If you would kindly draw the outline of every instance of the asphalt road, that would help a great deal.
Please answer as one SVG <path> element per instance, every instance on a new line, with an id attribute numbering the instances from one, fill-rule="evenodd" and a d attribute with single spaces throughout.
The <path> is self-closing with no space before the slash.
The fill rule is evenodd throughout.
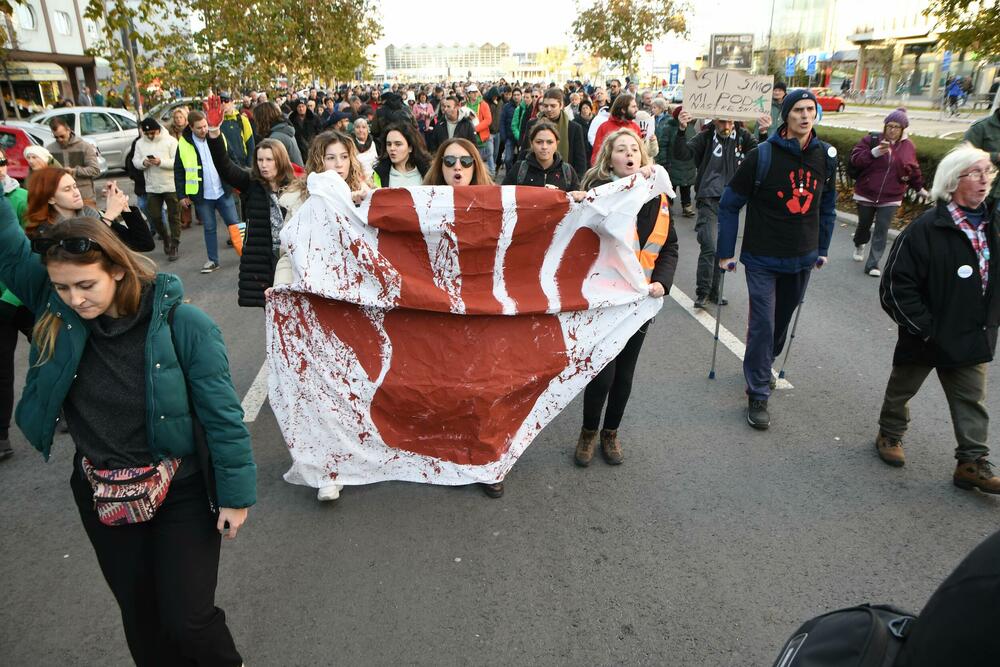
<path id="1" fill-rule="evenodd" d="M 989 115 L 988 110 L 980 110 L 966 118 L 943 116 L 939 111 L 910 109 L 907 113 L 910 121 L 908 133 L 918 135 L 959 140 L 973 122 Z M 825 112 L 819 130 L 821 135 L 823 125 L 871 131 L 883 131 L 885 118 L 891 110 L 854 105 L 849 105 L 844 112 Z"/>
<path id="2" fill-rule="evenodd" d="M 793 387 L 772 398 L 772 430 L 760 433 L 746 426 L 740 361 L 720 348 L 718 379 L 707 380 L 713 337 L 676 302 L 669 298 L 647 337 L 623 429 L 625 465 L 610 468 L 598 459 L 588 470 L 573 466 L 572 450 L 582 417 L 579 397 L 540 435 L 508 476 L 506 497 L 493 501 L 476 489 L 393 483 L 347 488 L 336 503 L 318 504 L 313 490 L 282 481 L 290 460 L 268 407 L 250 427 L 259 471 L 259 501 L 236 542 L 224 544 L 217 600 L 250 667 L 328 664 L 387 665 L 595 665 L 750 666 L 771 664 L 783 642 L 802 621 L 825 610 L 870 601 L 919 610 L 938 584 L 969 550 L 997 527 L 998 499 L 957 489 L 951 484 L 953 436 L 944 395 L 933 378 L 915 399 L 905 469 L 892 469 L 879 462 L 873 451 L 877 412 L 890 365 L 895 329 L 877 304 L 876 283 L 850 257 L 849 229 L 837 229 L 829 266 L 813 276 L 787 372 Z M 18 666 L 129 664 L 120 618 L 77 517 L 68 485 L 72 444 L 60 434 L 48 465 L 15 433 L 16 456 L 0 465 L 0 562 L 4 563 L 0 620 L 0 664 Z M 221 270 L 205 277 L 196 272 L 205 258 L 198 227 L 184 233 L 179 262 L 165 267 L 182 275 L 188 298 L 216 318 L 227 340 L 237 391 L 246 392 L 264 360 L 263 313 L 235 306 L 236 257 L 226 249 Z M 723 325 L 739 336 L 745 331 L 746 294 L 742 271 L 727 281 Z M 696 250 L 692 220 L 677 218 L 682 254 L 675 287 L 692 296 Z M 21 347 L 18 377 L 23 377 L 26 355 Z"/>

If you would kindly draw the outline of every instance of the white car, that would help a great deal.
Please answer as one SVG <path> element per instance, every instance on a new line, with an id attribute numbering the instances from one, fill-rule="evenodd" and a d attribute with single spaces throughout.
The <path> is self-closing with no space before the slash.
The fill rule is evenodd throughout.
<path id="1" fill-rule="evenodd" d="M 675 84 L 667 87 L 661 91 L 663 96 L 668 102 L 675 103 L 681 103 L 683 100 L 683 86 L 679 84 Z"/>
<path id="2" fill-rule="evenodd" d="M 45 147 L 55 141 L 54 137 L 50 128 L 46 125 L 41 125 L 29 121 L 9 120 L 3 122 L 3 125 L 16 128 L 25 132 L 34 143 L 40 146 Z M 97 148 L 98 156 L 98 161 L 102 176 L 108 171 L 108 162 L 92 137 L 87 137 L 83 139 L 89 142 Z"/>
<path id="3" fill-rule="evenodd" d="M 124 169 L 126 156 L 138 134 L 138 123 L 134 114 L 126 110 L 116 108 L 83 106 L 52 109 L 35 115 L 29 118 L 29 122 L 43 127 L 51 134 L 48 124 L 52 119 L 58 117 L 64 119 L 77 135 L 95 145 L 106 161 L 108 169 Z"/>

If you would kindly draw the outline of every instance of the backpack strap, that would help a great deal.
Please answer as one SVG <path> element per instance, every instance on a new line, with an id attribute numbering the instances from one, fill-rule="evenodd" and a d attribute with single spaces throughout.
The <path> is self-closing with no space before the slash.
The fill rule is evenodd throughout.
<path id="1" fill-rule="evenodd" d="M 571 181 L 571 166 L 567 162 L 563 161 L 561 165 L 562 174 L 564 183 L 569 184 Z"/>
<path id="2" fill-rule="evenodd" d="M 516 185 L 523 185 L 526 179 L 528 170 L 528 165 L 526 160 L 520 160 L 516 177 Z"/>
<path id="3" fill-rule="evenodd" d="M 752 193 L 755 193 L 768 174 L 770 168 L 772 147 L 770 142 L 765 141 L 757 145 L 757 159 L 753 189 Z"/>

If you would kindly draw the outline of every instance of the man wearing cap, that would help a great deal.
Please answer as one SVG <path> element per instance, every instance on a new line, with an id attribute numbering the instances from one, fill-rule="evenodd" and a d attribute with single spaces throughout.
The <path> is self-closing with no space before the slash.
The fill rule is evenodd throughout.
<path id="1" fill-rule="evenodd" d="M 478 86 L 473 83 L 466 88 L 467 98 L 465 106 L 472 112 L 475 132 L 474 141 L 492 179 L 495 174 L 495 167 L 490 130 L 492 116 L 489 105 L 482 100 Z"/>
<path id="2" fill-rule="evenodd" d="M 740 261 L 745 268 L 749 302 L 746 349 L 743 365 L 748 399 L 746 418 L 751 427 L 760 430 L 769 428 L 768 400 L 771 393 L 772 364 L 783 348 L 792 314 L 802 301 L 812 270 L 821 268 L 826 263 L 835 221 L 837 149 L 819 140 L 814 129 L 818 112 L 817 98 L 810 90 L 798 89 L 787 94 L 783 101 L 781 115 L 783 125 L 764 144 L 749 153 L 725 189 L 719 205 L 718 261 L 721 270 L 735 271 L 735 249 L 741 208 L 747 207 Z"/>
<path id="3" fill-rule="evenodd" d="M 222 91 L 219 95 L 223 110 L 223 120 L 220 128 L 226 139 L 229 157 L 234 163 L 247 168 L 252 167 L 252 157 L 254 150 L 254 141 L 252 128 L 248 119 L 237 110 L 230 93 Z"/>
<path id="4" fill-rule="evenodd" d="M 169 133 L 162 131 L 161 126 L 153 117 L 147 117 L 140 122 L 142 135 L 135 143 L 132 161 L 132 166 L 143 172 L 146 192 L 147 210 L 156 231 L 163 241 L 165 253 L 170 261 L 176 261 L 178 257 L 178 249 L 181 233 L 181 223 L 174 177 L 174 162 L 177 150 L 177 141 Z M 162 218 L 164 203 L 167 210 L 167 220 Z"/>
<path id="5" fill-rule="evenodd" d="M 720 274 L 716 267 L 716 239 L 718 232 L 719 203 L 726 186 L 746 156 L 763 139 L 770 120 L 769 116 L 762 116 L 758 123 L 759 130 L 756 139 L 749 131 L 729 119 L 715 119 L 689 140 L 686 134 L 687 127 L 694 119 L 690 113 L 683 109 L 678 115 L 677 131 L 672 143 L 673 159 L 679 161 L 693 161 L 697 168 L 695 183 L 696 235 L 700 248 L 696 271 L 695 308 L 704 308 L 707 302 L 726 304 L 726 300 L 719 293 Z"/>
<path id="6" fill-rule="evenodd" d="M 330 129 L 345 133 L 349 132 L 350 119 L 351 117 L 349 113 L 341 111 L 335 111 L 330 116 L 329 122 L 324 129 Z"/>

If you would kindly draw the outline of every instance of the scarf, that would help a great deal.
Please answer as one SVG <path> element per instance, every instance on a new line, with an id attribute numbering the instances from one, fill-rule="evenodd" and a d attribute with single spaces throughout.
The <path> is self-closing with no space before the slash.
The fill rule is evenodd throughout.
<path id="1" fill-rule="evenodd" d="M 367 152 L 370 148 L 373 142 L 373 135 L 370 131 L 367 140 L 363 143 L 359 143 L 355 136 L 354 141 L 360 155 L 361 154 Z"/>
<path id="2" fill-rule="evenodd" d="M 565 163 L 571 164 L 569 132 L 569 118 L 567 113 L 561 112 L 557 125 L 559 134 L 558 151 Z"/>
<path id="3" fill-rule="evenodd" d="M 271 245 L 272 252 L 275 257 L 280 256 L 280 232 L 284 223 L 284 215 L 279 201 L 278 194 L 268 191 L 269 201 L 269 216 L 272 240 Z"/>

